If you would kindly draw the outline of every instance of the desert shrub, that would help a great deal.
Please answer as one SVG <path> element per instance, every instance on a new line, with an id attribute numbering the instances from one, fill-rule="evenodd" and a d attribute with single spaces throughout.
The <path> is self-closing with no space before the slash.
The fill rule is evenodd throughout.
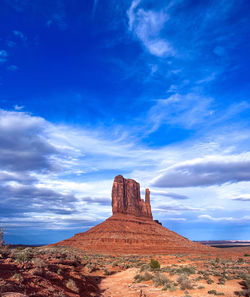
<path id="1" fill-rule="evenodd" d="M 96 267 L 92 264 L 87 264 L 86 267 L 87 268 L 89 273 L 90 273 L 96 270 Z"/>
<path id="2" fill-rule="evenodd" d="M 207 280 L 207 284 L 211 284 L 215 282 L 211 279 L 209 277 Z"/>
<path id="3" fill-rule="evenodd" d="M 119 261 L 115 260 L 117 261 L 115 261 L 112 263 L 112 267 L 120 266 L 119 265 Z"/>
<path id="4" fill-rule="evenodd" d="M 16 261 L 16 262 L 21 263 L 29 262 L 31 259 L 30 254 L 24 251 L 23 251 L 21 252 L 20 252 L 14 255 L 14 257 Z"/>
<path id="5" fill-rule="evenodd" d="M 176 291 L 177 287 L 174 285 L 170 287 L 169 290 L 171 292 L 172 292 Z"/>
<path id="6" fill-rule="evenodd" d="M 196 272 L 195 268 L 192 266 L 181 266 L 183 267 L 179 267 L 176 271 L 176 273 L 181 274 L 186 274 L 190 275 L 191 274 L 195 274 Z"/>
<path id="7" fill-rule="evenodd" d="M 69 279 L 67 283 L 66 282 L 66 287 L 72 291 L 78 293 L 79 293 L 79 289 L 76 284 L 74 280 L 73 279 Z"/>
<path id="8" fill-rule="evenodd" d="M 136 274 L 134 277 L 134 281 L 137 282 L 141 282 L 142 280 L 142 274 L 140 273 L 141 274 Z"/>
<path id="9" fill-rule="evenodd" d="M 244 254 L 244 257 L 250 257 L 250 254 L 246 254 L 248 253 Z"/>
<path id="10" fill-rule="evenodd" d="M 15 248 L 17 251 L 21 251 L 25 249 L 25 247 L 19 246 Z"/>
<path id="11" fill-rule="evenodd" d="M 5 246 L 3 247 L 0 246 L 0 256 L 3 258 L 7 258 L 10 254 L 10 249 L 9 251 L 8 247 Z"/>
<path id="12" fill-rule="evenodd" d="M 244 289 L 242 291 L 238 292 L 239 296 L 248 296 L 246 297 L 250 296 L 250 276 L 248 275 L 244 275 L 243 278 L 244 280 L 242 284 Z"/>
<path id="13" fill-rule="evenodd" d="M 160 269 L 160 264 L 157 260 L 153 259 L 151 259 L 150 264 L 149 264 L 152 269 Z"/>
<path id="14" fill-rule="evenodd" d="M 224 278 L 219 278 L 219 280 L 218 284 L 224 285 L 226 281 Z"/>
<path id="15" fill-rule="evenodd" d="M 104 268 L 106 269 L 103 269 L 103 274 L 106 275 L 110 275 L 111 273 L 108 269 Z"/>
<path id="16" fill-rule="evenodd" d="M 206 287 L 202 286 L 200 286 L 196 289 L 204 289 Z"/>
<path id="17" fill-rule="evenodd" d="M 154 284 L 156 287 L 161 286 L 168 286 L 166 287 L 170 288 L 170 281 L 165 275 L 160 273 L 156 273 L 153 277 L 152 280 Z"/>
<path id="18" fill-rule="evenodd" d="M 11 277 L 14 279 L 21 283 L 22 283 L 24 279 L 23 278 L 21 274 L 17 273 L 16 273 Z"/>
<path id="19" fill-rule="evenodd" d="M 146 281 L 151 280 L 153 277 L 153 275 L 147 271 L 145 272 L 144 272 L 143 276 L 143 280 Z"/>
<path id="20" fill-rule="evenodd" d="M 32 261 L 33 265 L 40 268 L 45 266 L 46 263 L 40 258 L 33 258 Z"/>
<path id="21" fill-rule="evenodd" d="M 68 297 L 63 293 L 65 292 L 59 291 L 61 292 L 57 292 L 55 296 L 56 297 Z"/>
<path id="22" fill-rule="evenodd" d="M 44 272 L 42 268 L 35 268 L 33 271 L 33 275 L 38 276 L 43 276 Z"/>
<path id="23" fill-rule="evenodd" d="M 140 269 L 140 272 L 142 272 L 150 269 L 150 265 L 148 264 L 143 264 Z"/>
<path id="24" fill-rule="evenodd" d="M 147 281 L 153 278 L 153 275 L 150 273 L 146 271 L 146 272 L 138 274 L 134 277 L 134 279 L 136 282 Z"/>
<path id="25" fill-rule="evenodd" d="M 239 264 L 243 264 L 244 263 L 244 259 L 242 258 L 238 258 L 237 263 Z"/>
<path id="26" fill-rule="evenodd" d="M 209 289 L 208 294 L 210 294 L 213 295 L 211 294 L 216 295 L 217 293 L 217 291 L 215 290 L 210 290 Z"/>
<path id="27" fill-rule="evenodd" d="M 186 274 L 183 274 L 179 276 L 177 280 L 178 284 L 179 284 L 181 289 L 183 290 L 188 289 L 192 289 L 193 287 L 193 286 L 191 281 Z"/>

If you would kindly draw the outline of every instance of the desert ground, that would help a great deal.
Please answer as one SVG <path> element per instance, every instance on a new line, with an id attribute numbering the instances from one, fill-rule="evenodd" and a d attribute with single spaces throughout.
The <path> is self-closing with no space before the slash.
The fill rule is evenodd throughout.
<path id="1" fill-rule="evenodd" d="M 213 248 L 208 252 L 200 254 L 194 253 L 150 255 L 122 255 L 114 254 L 110 255 L 92 254 L 69 247 L 22 247 L 12 248 L 5 246 L 0 249 L 0 296 L 18 297 L 25 296 L 48 297 L 71 296 L 69 297 L 85 296 L 122 297 L 120 296 L 143 297 L 163 296 L 180 297 L 197 296 L 201 297 L 214 296 L 250 296 L 250 247 L 230 248 L 223 249 Z"/>

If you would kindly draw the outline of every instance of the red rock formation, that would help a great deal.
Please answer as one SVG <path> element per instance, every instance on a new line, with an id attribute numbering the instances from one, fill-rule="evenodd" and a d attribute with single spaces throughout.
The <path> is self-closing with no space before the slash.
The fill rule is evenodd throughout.
<path id="1" fill-rule="evenodd" d="M 115 177 L 112 190 L 112 208 L 113 214 L 127 214 L 134 215 L 140 217 L 147 217 L 152 219 L 152 217 L 149 194 L 151 194 L 147 188 L 145 195 L 145 202 L 140 196 L 140 184 L 135 181 L 131 179 L 126 179 L 119 175 Z"/>
<path id="2" fill-rule="evenodd" d="M 112 191 L 112 205 L 113 215 L 102 223 L 92 228 L 86 232 L 77 234 L 73 237 L 60 242 L 54 245 L 63 246 L 70 246 L 92 252 L 127 254 L 148 254 L 193 252 L 200 251 L 210 251 L 211 248 L 191 241 L 153 221 L 150 203 L 150 191 L 146 188 L 145 195 L 145 202 L 140 197 L 140 184 L 131 179 L 126 179 L 119 175 L 114 180 Z"/>

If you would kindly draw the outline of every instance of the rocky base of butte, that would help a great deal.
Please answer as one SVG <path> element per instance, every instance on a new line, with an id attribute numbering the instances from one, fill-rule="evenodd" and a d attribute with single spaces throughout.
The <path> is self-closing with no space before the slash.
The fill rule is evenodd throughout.
<path id="1" fill-rule="evenodd" d="M 150 203 L 150 192 L 146 188 L 145 197 L 145 202 L 140 195 L 140 184 L 131 179 L 126 179 L 119 175 L 115 177 L 112 190 L 112 207 L 113 215 L 102 223 L 92 228 L 86 232 L 76 234 L 75 236 L 55 244 L 59 246 L 70 246 L 92 252 L 128 254 L 150 254 L 191 252 L 196 251 L 207 251 L 212 248 L 195 243 L 168 229 L 162 226 L 153 220 Z"/>

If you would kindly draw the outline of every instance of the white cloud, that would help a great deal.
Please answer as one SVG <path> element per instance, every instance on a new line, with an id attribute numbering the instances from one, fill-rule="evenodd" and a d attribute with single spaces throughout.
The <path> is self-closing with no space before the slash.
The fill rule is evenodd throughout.
<path id="1" fill-rule="evenodd" d="M 20 111 L 20 110 L 24 109 L 24 106 L 20 105 L 15 105 L 14 108 L 16 111 Z"/>
<path id="2" fill-rule="evenodd" d="M 243 181 L 250 181 L 250 174 L 249 170 L 250 164 L 250 153 L 241 153 L 243 154 L 236 155 L 220 156 L 218 155 L 195 159 L 179 163 L 162 170 L 162 173 L 153 180 L 153 185 L 160 187 L 189 187 L 202 186 L 219 185 L 225 183 L 235 183 Z"/>
<path id="3" fill-rule="evenodd" d="M 237 197 L 232 198 L 232 200 L 241 201 L 249 202 L 248 201 L 250 202 L 250 194 L 242 194 Z"/>
<path id="4" fill-rule="evenodd" d="M 170 44 L 167 39 L 161 37 L 161 32 L 164 26 L 168 19 L 168 15 L 163 11 L 158 12 L 151 10 L 145 10 L 142 8 L 138 8 L 140 1 L 134 0 L 131 5 L 127 13 L 128 17 L 129 25 L 129 30 L 134 33 L 136 37 L 140 40 L 143 45 L 151 54 L 156 56 L 161 57 L 171 56 L 175 54 L 175 51 Z"/>
<path id="5" fill-rule="evenodd" d="M 228 222 L 245 222 L 250 221 L 250 216 L 244 216 L 240 218 L 230 217 L 213 217 L 209 215 L 205 214 L 206 215 L 199 215 L 198 218 L 202 220 L 205 220 L 217 222 L 221 221 L 224 222 L 230 221 Z"/>

